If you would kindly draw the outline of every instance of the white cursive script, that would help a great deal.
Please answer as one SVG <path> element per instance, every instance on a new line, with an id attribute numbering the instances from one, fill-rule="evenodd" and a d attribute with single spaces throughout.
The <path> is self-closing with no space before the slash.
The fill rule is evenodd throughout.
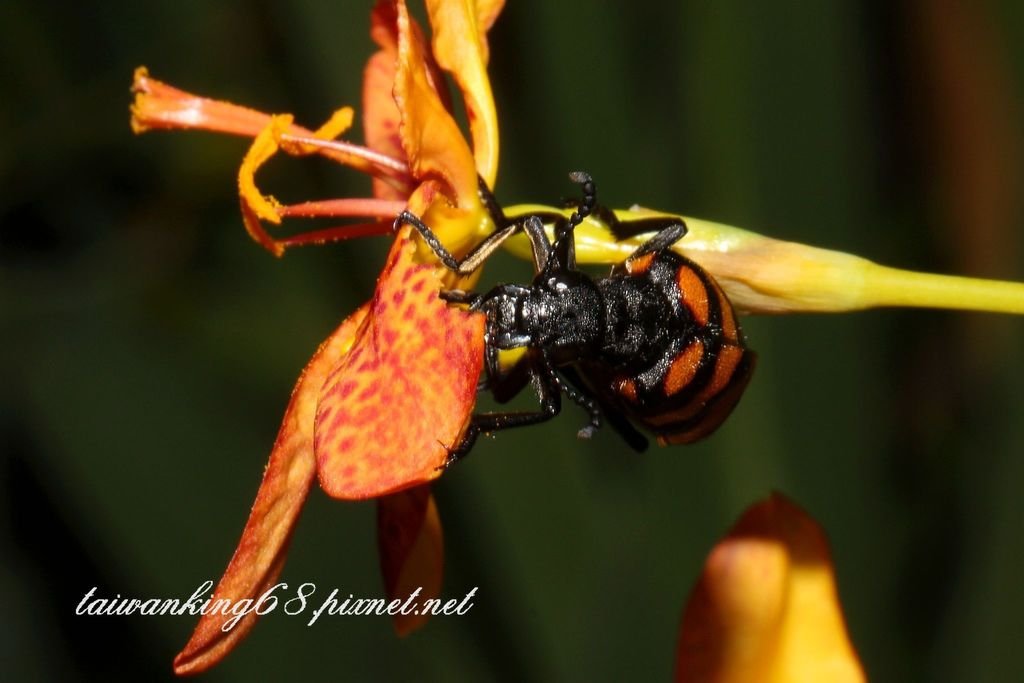
<path id="1" fill-rule="evenodd" d="M 137 614 L 148 616 L 165 615 L 220 615 L 226 617 L 221 626 L 223 631 L 231 631 L 244 616 L 254 613 L 260 616 L 270 613 L 282 603 L 285 614 L 292 616 L 304 613 L 317 589 L 312 582 L 301 583 L 290 597 L 287 583 L 278 583 L 257 596 L 234 600 L 209 596 L 214 583 L 207 579 L 187 598 L 127 598 L 117 594 L 111 598 L 96 596 L 98 588 L 94 586 L 85 593 L 75 610 L 75 615 L 102 616 L 123 616 Z M 437 597 L 417 602 L 423 588 L 417 588 L 406 598 L 356 598 L 351 594 L 339 601 L 339 589 L 334 588 L 311 614 L 306 626 L 312 626 L 322 615 L 333 616 L 388 616 L 417 614 L 442 615 L 465 615 L 473 606 L 472 599 L 479 588 L 474 587 L 462 598 L 453 598 L 443 601 Z"/>

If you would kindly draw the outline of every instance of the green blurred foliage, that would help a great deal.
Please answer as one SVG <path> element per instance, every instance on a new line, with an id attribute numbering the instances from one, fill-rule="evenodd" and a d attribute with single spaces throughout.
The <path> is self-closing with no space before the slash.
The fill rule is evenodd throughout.
<path id="1" fill-rule="evenodd" d="M 194 625 L 192 618 L 74 617 L 73 607 L 94 584 L 106 595 L 181 597 L 223 570 L 241 530 L 295 377 L 322 338 L 370 293 L 386 244 L 381 239 L 294 251 L 277 261 L 247 239 L 238 216 L 233 176 L 246 143 L 207 134 L 130 134 L 127 111 L 131 70 L 140 64 L 179 87 L 319 123 L 340 103 L 359 103 L 362 64 L 369 54 L 368 2 L 34 4 L 15 0 L 0 10 L 0 331 L 5 357 L 0 378 L 3 498 L 0 667 L 6 680 L 163 678 Z M 209 680 L 668 680 L 679 615 L 707 551 L 746 506 L 778 489 L 808 509 L 830 533 L 849 628 L 874 680 L 1008 680 L 1019 670 L 1017 625 L 1024 610 L 1024 506 L 1017 492 L 1024 481 L 1024 320 L 918 310 L 747 319 L 746 332 L 761 361 L 749 392 L 729 424 L 705 444 L 633 455 L 609 432 L 587 443 L 573 438 L 583 419 L 571 406 L 554 423 L 485 440 L 435 487 L 446 535 L 446 592 L 456 597 L 479 585 L 475 608 L 464 618 L 440 618 L 402 642 L 384 618 L 326 618 L 312 628 L 279 613 L 265 619 Z M 1019 210 L 1006 210 L 990 231 L 952 220 L 958 184 L 941 183 L 946 139 L 935 121 L 964 103 L 943 102 L 920 19 L 923 12 L 942 24 L 945 3 L 639 2 L 619 6 L 519 0 L 507 7 L 492 35 L 492 76 L 502 124 L 501 201 L 552 201 L 573 193 L 565 172 L 581 167 L 596 176 L 603 203 L 679 211 L 918 269 L 1024 280 Z M 297 532 L 282 580 L 367 596 L 380 595 L 372 503 L 338 503 L 314 490 Z M 1024 70 L 1024 17 L 1017 2 L 1002 0 L 976 9 L 1003 79 L 995 98 L 1019 114 Z M 281 159 L 260 176 L 284 200 L 359 194 L 367 183 L 327 164 Z M 1019 170 L 1020 128 L 997 139 L 994 160 Z M 488 281 L 524 280 L 528 265 L 499 255 Z M 980 58 L 958 78 L 990 82 L 992 64 Z M 971 66 L 975 55 L 961 44 L 950 48 Z"/>

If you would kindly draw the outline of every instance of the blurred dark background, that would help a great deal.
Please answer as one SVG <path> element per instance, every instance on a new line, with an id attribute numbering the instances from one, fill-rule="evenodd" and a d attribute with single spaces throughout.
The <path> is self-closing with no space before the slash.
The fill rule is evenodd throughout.
<path id="1" fill-rule="evenodd" d="M 15 1 L 0 7 L 0 332 L 4 353 L 0 383 L 0 557 L 0 667 L 6 680 L 163 678 L 194 625 L 192 617 L 75 617 L 73 608 L 92 585 L 103 595 L 182 597 L 222 571 L 237 541 L 294 380 L 317 344 L 370 293 L 386 239 L 297 250 L 276 261 L 247 238 L 238 215 L 234 176 L 246 142 L 199 132 L 133 136 L 128 127 L 129 83 L 135 65 L 183 88 L 271 111 L 291 111 L 312 127 L 342 103 L 358 104 L 362 67 L 369 54 L 368 2 L 184 2 L 32 3 Z M 446 593 L 480 589 L 469 616 L 438 619 L 401 642 L 385 618 L 334 618 L 313 626 L 275 612 L 208 679 L 213 680 L 669 680 L 679 612 L 708 550 L 747 505 L 779 489 L 808 509 L 829 532 L 851 635 L 873 680 L 1001 681 L 1019 672 L 1024 589 L 1024 367 L 1024 319 L 950 312 L 887 310 L 844 315 L 748 318 L 745 330 L 761 361 L 748 394 L 726 427 L 702 445 L 632 454 L 609 431 L 587 444 L 573 438 L 583 418 L 571 409 L 548 425 L 487 440 L 435 487 L 446 534 Z M 1024 280 L 1021 215 L 1024 6 L 1015 0 L 864 2 L 635 2 L 619 6 L 520 0 L 508 6 L 492 34 L 492 77 L 502 124 L 501 201 L 554 201 L 573 192 L 565 172 L 583 168 L 597 177 L 603 203 L 618 206 L 640 203 L 864 255 L 892 266 Z M 365 596 L 380 595 L 372 504 L 337 503 L 315 490 L 303 515 L 282 579 Z M 284 160 L 261 173 L 261 183 L 285 200 L 359 194 L 367 181 L 324 162 Z M 523 280 L 529 266 L 502 254 L 487 279 Z"/>

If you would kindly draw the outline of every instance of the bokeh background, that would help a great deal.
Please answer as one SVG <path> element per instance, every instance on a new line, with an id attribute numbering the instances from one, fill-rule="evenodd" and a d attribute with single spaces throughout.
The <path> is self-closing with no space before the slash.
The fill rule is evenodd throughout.
<path id="1" fill-rule="evenodd" d="M 92 585 L 103 595 L 182 597 L 222 571 L 235 546 L 296 375 L 320 341 L 370 293 L 387 241 L 380 239 L 291 251 L 277 261 L 246 238 L 238 215 L 234 176 L 246 142 L 208 134 L 158 133 L 136 138 L 128 130 L 129 77 L 137 64 L 179 87 L 319 123 L 340 103 L 358 104 L 362 65 L 370 53 L 367 2 L 182 2 L 32 3 L 16 0 L 0 6 L 0 502 L 0 672 L 6 680 L 163 679 L 195 623 L 188 617 L 75 617 L 73 608 Z M 829 531 L 851 635 L 874 681 L 1002 681 L 1019 673 L 1024 592 L 1024 319 L 950 312 L 887 310 L 849 314 L 746 319 L 746 332 L 761 361 L 747 395 L 727 425 L 707 443 L 635 455 L 608 431 L 587 444 L 573 438 L 584 417 L 569 405 L 559 421 L 485 441 L 435 487 L 446 535 L 446 593 L 456 597 L 479 585 L 475 608 L 466 617 L 437 619 L 405 641 L 396 639 L 386 618 L 333 618 L 311 627 L 279 612 L 264 620 L 208 680 L 669 680 L 679 615 L 707 551 L 746 506 L 778 489 L 808 509 Z M 581 167 L 596 176 L 604 204 L 645 204 L 856 253 L 899 267 L 1023 280 L 1021 207 L 1024 5 L 1014 0 L 630 2 L 626 4 L 513 0 L 492 33 L 492 75 L 502 123 L 501 201 L 553 201 L 574 193 L 565 172 Z M 283 579 L 362 596 L 380 596 L 372 503 L 335 503 L 315 489 L 296 533 Z M 366 181 L 324 162 L 284 160 L 261 173 L 262 184 L 286 201 L 364 192 Z M 485 276 L 489 281 L 523 280 L 530 266 L 501 254 Z"/>

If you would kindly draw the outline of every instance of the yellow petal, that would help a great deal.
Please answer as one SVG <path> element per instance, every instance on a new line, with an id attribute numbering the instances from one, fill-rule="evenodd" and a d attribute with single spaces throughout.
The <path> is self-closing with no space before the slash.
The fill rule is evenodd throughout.
<path id="1" fill-rule="evenodd" d="M 490 29 L 505 5 L 505 0 L 475 0 L 475 8 L 477 20 L 477 25 L 482 34 L 481 40 L 484 48 L 484 62 L 488 62 L 488 53 L 486 40 L 484 40 L 485 35 Z"/>
<path id="2" fill-rule="evenodd" d="M 860 683 L 866 678 L 848 637 L 837 593 L 831 558 L 823 531 L 807 514 L 783 496 L 777 494 L 749 508 L 729 533 L 711 552 L 683 615 L 677 649 L 676 680 L 682 683 Z"/>
<path id="3" fill-rule="evenodd" d="M 502 8 L 503 1 L 491 0 L 479 3 L 472 0 L 426 0 L 427 7 L 433 32 L 433 54 L 439 65 L 452 74 L 462 93 L 470 126 L 477 172 L 490 187 L 494 187 L 497 173 L 499 144 L 498 122 L 486 68 L 489 54 L 486 33 Z"/>

